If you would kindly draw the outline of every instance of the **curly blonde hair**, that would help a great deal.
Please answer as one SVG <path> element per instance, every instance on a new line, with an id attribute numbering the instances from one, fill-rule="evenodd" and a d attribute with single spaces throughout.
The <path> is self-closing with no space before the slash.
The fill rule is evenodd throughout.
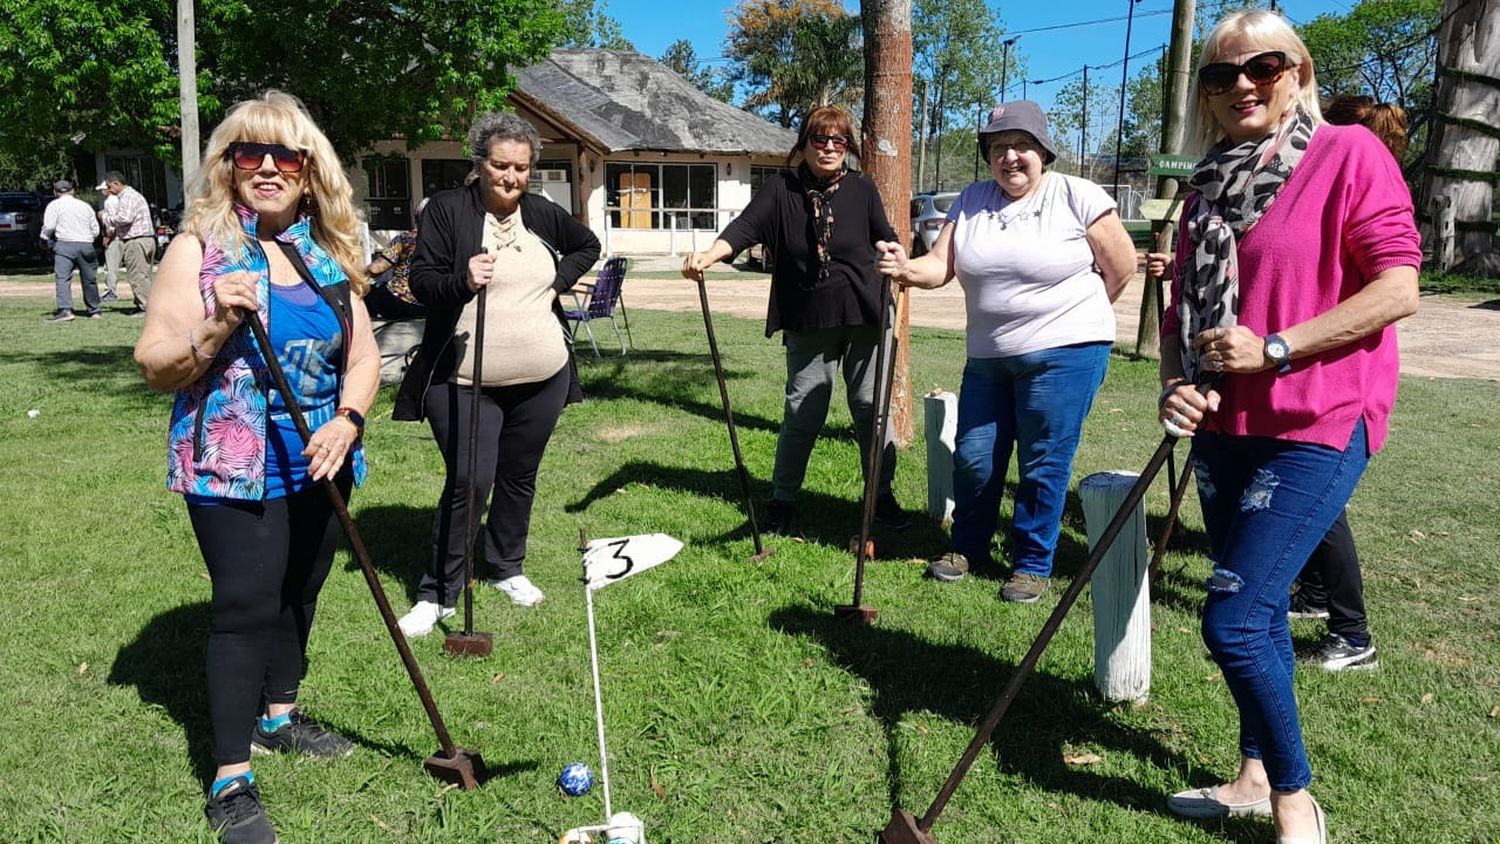
<path id="1" fill-rule="evenodd" d="M 270 89 L 258 98 L 236 103 L 209 137 L 200 166 L 191 183 L 183 232 L 232 248 L 249 249 L 252 237 L 245 233 L 234 207 L 240 203 L 235 185 L 235 169 L 227 154 L 231 142 L 279 143 L 306 153 L 302 179 L 308 191 L 304 199 L 311 217 L 313 237 L 343 269 L 355 294 L 363 295 L 370 283 L 363 264 L 362 218 L 354 204 L 352 187 L 333 147 L 297 97 Z"/>
<path id="2" fill-rule="evenodd" d="M 1239 35 L 1263 50 L 1277 50 L 1286 54 L 1288 62 L 1297 72 L 1299 86 L 1289 105 L 1298 105 L 1318 124 L 1326 122 L 1321 111 L 1313 59 L 1306 45 L 1291 26 L 1277 13 L 1262 9 L 1234 12 L 1220 20 L 1204 41 L 1196 70 L 1220 60 L 1219 45 L 1230 36 Z M 1195 73 L 1194 92 L 1185 121 L 1188 136 L 1184 153 L 1203 155 L 1226 135 L 1211 111 L 1207 97 L 1197 83 Z"/>

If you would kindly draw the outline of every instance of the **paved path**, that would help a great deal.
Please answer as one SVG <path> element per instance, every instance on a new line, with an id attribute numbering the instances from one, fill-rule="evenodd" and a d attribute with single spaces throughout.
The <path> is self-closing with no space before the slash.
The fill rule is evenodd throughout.
<path id="1" fill-rule="evenodd" d="M 1478 304 L 1444 296 L 1424 296 L 1417 314 L 1398 324 L 1403 374 L 1427 377 L 1487 379 L 1500 382 L 1500 310 L 1495 303 Z M 756 319 L 765 319 L 769 277 L 743 272 L 743 279 L 710 279 L 709 290 L 714 312 Z M 627 280 L 626 301 L 629 307 L 695 313 L 700 309 L 695 289 L 687 281 L 632 278 Z M 966 327 L 963 294 L 956 282 L 934 291 L 914 290 L 911 295 L 911 323 L 918 326 L 962 330 Z M 1118 343 L 1134 348 L 1143 283 L 1141 275 L 1136 275 L 1116 305 Z M 680 267 L 680 260 L 654 258 L 637 261 L 636 271 L 658 272 Z"/>

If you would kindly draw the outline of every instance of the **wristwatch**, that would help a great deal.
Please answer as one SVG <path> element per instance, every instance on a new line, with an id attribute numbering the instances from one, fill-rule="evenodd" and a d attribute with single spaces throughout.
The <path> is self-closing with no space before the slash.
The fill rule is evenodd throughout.
<path id="1" fill-rule="evenodd" d="M 336 416 L 341 416 L 346 418 L 355 425 L 359 433 L 362 435 L 365 425 L 365 417 L 353 408 L 346 406 L 341 406 L 336 411 Z"/>
<path id="2" fill-rule="evenodd" d="M 1273 333 L 1264 337 L 1264 359 L 1272 366 L 1276 368 L 1278 374 L 1284 374 L 1290 370 L 1290 358 L 1291 350 L 1289 344 L 1278 334 Z"/>

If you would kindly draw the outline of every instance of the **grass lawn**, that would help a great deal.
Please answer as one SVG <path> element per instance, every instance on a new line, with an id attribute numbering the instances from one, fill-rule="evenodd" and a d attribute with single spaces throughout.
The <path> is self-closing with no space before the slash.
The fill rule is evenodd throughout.
<path id="1" fill-rule="evenodd" d="M 352 758 L 322 763 L 257 756 L 258 779 L 283 842 L 553 842 L 564 827 L 599 822 L 602 792 L 566 799 L 552 783 L 565 762 L 597 763 L 576 531 L 596 537 L 665 531 L 687 543 L 677 559 L 596 596 L 615 807 L 643 817 L 653 842 L 865 842 L 886 823 L 892 801 L 921 814 L 1062 591 L 1030 607 L 1000 604 L 992 580 L 940 584 L 923 579 L 921 558 L 945 550 L 942 530 L 924 518 L 904 534 L 880 537 L 885 557 L 869 567 L 865 600 L 881 610 L 875 627 L 852 628 L 832 620 L 831 607 L 850 600 L 859 476 L 847 412 L 836 399 L 828 435 L 815 450 L 801 504 L 806 542 L 773 537 L 774 557 L 754 566 L 701 324 L 695 316 L 636 311 L 631 317 L 639 349 L 626 358 L 582 359 L 587 402 L 567 410 L 543 463 L 527 571 L 549 598 L 538 609 L 516 609 L 491 589 L 476 595 L 478 628 L 495 633 L 495 655 L 479 662 L 447 659 L 436 634 L 414 645 L 457 742 L 480 751 L 498 775 L 475 793 L 446 789 L 420 770 L 437 746 L 352 559 L 342 552 L 323 594 L 301 701 L 310 713 L 359 742 Z M 180 499 L 163 489 L 167 397 L 146 392 L 129 358 L 140 323 L 120 317 L 46 325 L 47 289 L 33 298 L 0 300 L 0 543 L 7 591 L 0 635 L 0 827 L 15 842 L 208 842 L 201 792 L 212 767 L 202 671 L 210 588 Z M 1406 379 L 1388 448 L 1374 460 L 1351 505 L 1381 664 L 1375 673 L 1298 673 L 1298 690 L 1319 795 L 1337 842 L 1500 842 L 1500 470 L 1496 455 L 1500 394 L 1491 383 Z M 1092 685 L 1092 626 L 1087 592 L 934 830 L 944 842 L 1269 842 L 1266 822 L 1190 823 L 1165 813 L 1167 793 L 1220 781 L 1237 763 L 1235 709 L 1196 629 L 1206 563 L 1197 505 L 1190 503 L 1154 596 L 1154 687 L 1143 707 L 1103 705 Z M 370 480 L 351 505 L 398 612 L 408 606 L 424 561 L 442 467 L 426 427 L 391 422 L 388 390 L 369 417 Z M 782 352 L 754 320 L 716 320 L 749 468 L 765 498 L 780 416 Z M 1116 359 L 1089 422 L 1074 478 L 1106 469 L 1139 470 L 1158 440 L 1152 364 Z M 914 388 L 957 387 L 965 348 L 958 332 L 914 330 Z M 926 500 L 923 449 L 901 453 L 897 494 L 913 509 Z M 1074 505 L 1066 522 L 1057 570 L 1066 578 L 1087 556 L 1083 519 Z M 1168 503 L 1162 481 L 1146 500 L 1154 535 Z M 1318 636 L 1319 622 L 1294 622 L 1299 640 Z"/>

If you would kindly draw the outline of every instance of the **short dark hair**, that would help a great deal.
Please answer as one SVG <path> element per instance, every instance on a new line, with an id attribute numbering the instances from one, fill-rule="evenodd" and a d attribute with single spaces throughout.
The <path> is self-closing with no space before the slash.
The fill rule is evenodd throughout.
<path id="1" fill-rule="evenodd" d="M 786 162 L 789 167 L 798 154 L 804 151 L 812 134 L 840 135 L 848 139 L 847 151 L 857 158 L 861 157 L 857 135 L 854 131 L 852 117 L 846 109 L 835 105 L 814 107 L 804 118 L 795 145 L 788 154 Z"/>
<path id="2" fill-rule="evenodd" d="M 115 170 L 105 172 L 104 179 L 105 183 L 113 183 L 128 184 L 124 175 L 121 171 Z"/>

